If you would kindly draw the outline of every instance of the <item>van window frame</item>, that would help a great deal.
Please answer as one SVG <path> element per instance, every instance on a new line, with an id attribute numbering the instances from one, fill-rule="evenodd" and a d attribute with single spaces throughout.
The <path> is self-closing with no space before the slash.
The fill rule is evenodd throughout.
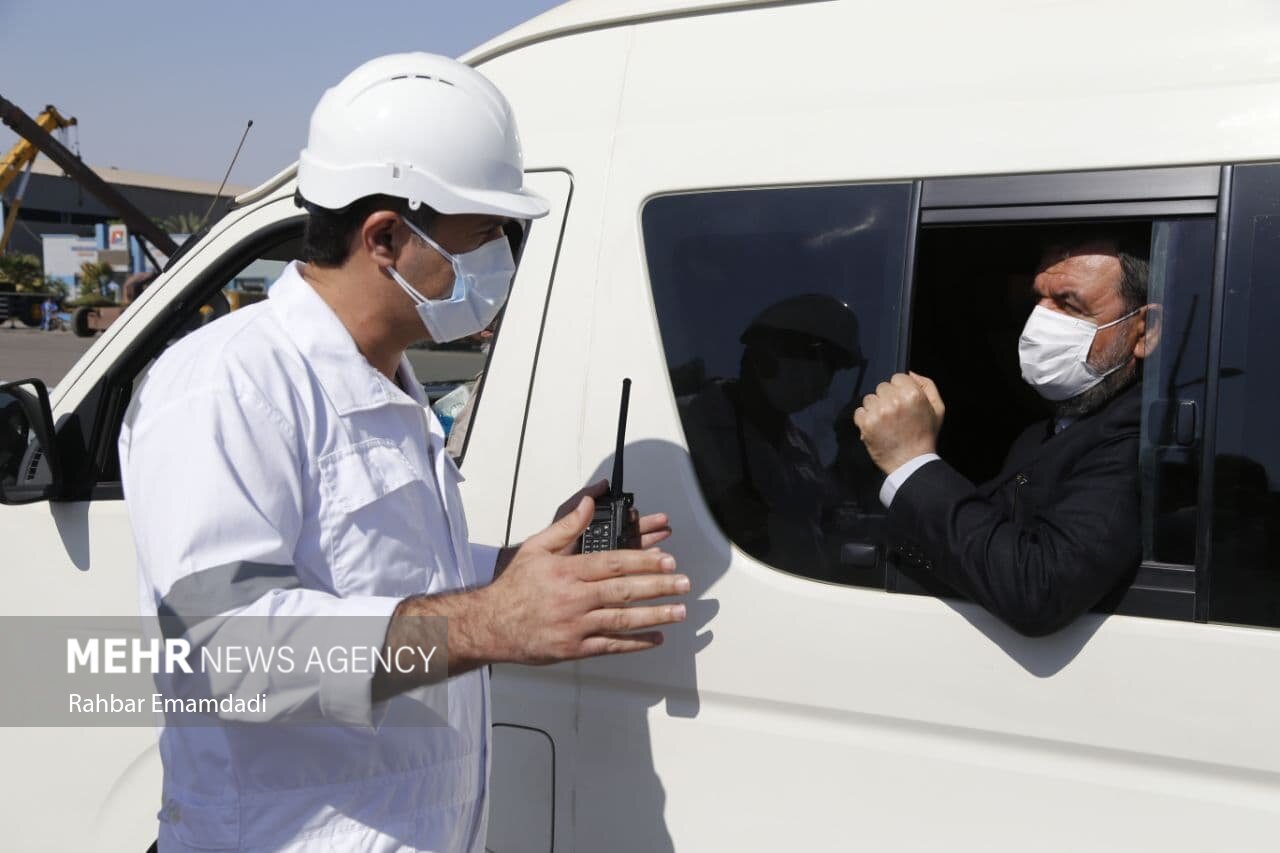
<path id="1" fill-rule="evenodd" d="M 1243 320 L 1239 308 L 1230 304 L 1243 296 L 1251 300 L 1255 287 L 1257 241 L 1251 228 L 1263 212 L 1273 219 L 1276 204 L 1274 190 L 1280 161 L 1268 160 L 1223 167 L 1222 215 L 1218 223 L 1216 273 L 1222 284 L 1214 293 L 1213 307 L 1215 318 L 1208 371 L 1212 380 L 1208 389 L 1212 405 L 1205 435 L 1213 434 L 1212 458 L 1208 460 L 1199 500 L 1207 515 L 1224 518 L 1216 477 L 1219 451 L 1229 456 L 1242 443 L 1228 436 L 1219 444 L 1217 436 L 1220 427 L 1231 428 L 1231 420 L 1241 418 L 1241 394 L 1229 391 L 1222 381 L 1246 363 L 1230 346 L 1254 329 L 1249 320 Z M 1206 523 L 1204 545 L 1207 569 L 1200 578 L 1197 620 L 1217 624 L 1245 625 L 1272 630 L 1280 628 L 1275 618 L 1265 619 L 1256 611 L 1245 610 L 1221 601 L 1226 561 L 1218 546 L 1237 529 L 1228 520 L 1219 532 Z M 1255 581 L 1249 590 L 1251 596 L 1273 592 Z M 1224 479 L 1226 489 L 1232 485 L 1229 473 Z"/>
<path id="2" fill-rule="evenodd" d="M 1008 225 L 1085 223 L 1106 220 L 1214 217 L 1214 254 L 1209 293 L 1210 314 L 1207 323 L 1208 367 L 1195 522 L 1196 546 L 1193 566 L 1143 559 L 1129 587 L 1112 595 L 1095 609 L 1100 612 L 1188 621 L 1207 622 L 1207 594 L 1210 566 L 1208 548 L 1211 541 L 1214 440 L 1218 393 L 1215 369 L 1218 359 L 1231 174 L 1229 164 L 908 179 L 912 185 L 900 297 L 898 340 L 895 370 L 906 371 L 910 358 L 921 228 L 950 225 Z M 816 185 L 794 184 L 705 187 L 665 193 L 655 197 L 740 190 L 783 189 Z M 933 595 L 923 590 L 902 588 L 914 585 L 881 558 L 885 591 Z M 870 183 L 900 183 L 904 181 L 849 181 L 822 181 L 821 187 Z M 780 570 L 802 582 L 814 582 L 802 575 Z"/>
<path id="3" fill-rule="evenodd" d="M 938 178 L 921 180 L 921 209 L 913 244 L 922 228 L 943 225 L 990 225 L 1064 222 L 1215 215 L 1216 242 L 1208 326 L 1210 370 L 1216 362 L 1220 337 L 1221 301 L 1224 284 L 1225 228 L 1229 210 L 1230 166 L 1198 166 Z M 1186 621 L 1207 621 L 1208 547 L 1213 513 L 1206 511 L 1212 492 L 1213 428 L 1217 415 L 1217 379 L 1212 377 L 1206 384 L 1205 430 L 1202 437 L 1196 524 L 1196 560 L 1193 566 L 1143 560 L 1132 583 L 1105 612 Z M 906 370 L 915 307 L 914 276 L 905 288 L 900 339 L 904 348 L 898 369 Z M 898 586 L 893 565 L 888 567 L 890 590 Z"/>

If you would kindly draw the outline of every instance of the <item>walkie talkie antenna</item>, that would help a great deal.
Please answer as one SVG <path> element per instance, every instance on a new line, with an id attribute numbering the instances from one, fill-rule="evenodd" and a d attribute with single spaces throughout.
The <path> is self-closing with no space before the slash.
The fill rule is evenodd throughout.
<path id="1" fill-rule="evenodd" d="M 630 378 L 624 378 L 623 382 L 613 472 L 611 483 L 611 496 L 615 499 L 621 498 L 623 494 L 624 452 L 626 425 L 628 413 L 631 382 Z"/>

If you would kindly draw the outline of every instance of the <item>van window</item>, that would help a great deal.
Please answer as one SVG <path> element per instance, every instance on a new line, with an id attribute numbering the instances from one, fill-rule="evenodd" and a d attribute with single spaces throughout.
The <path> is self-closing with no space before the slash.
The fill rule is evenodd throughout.
<path id="1" fill-rule="evenodd" d="M 163 328 L 152 330 L 155 337 L 137 341 L 96 392 L 89 395 L 70 421 L 75 425 L 91 422 L 97 425 L 83 453 L 70 438 L 62 443 L 71 447 L 71 497 L 121 498 L 117 440 L 128 404 L 152 364 L 175 341 L 245 306 L 269 297 L 270 288 L 290 260 L 300 257 L 303 221 L 302 217 L 273 226 L 237 251 L 230 251 L 201 274 L 205 280 L 197 283 L 199 301 L 181 315 L 170 318 Z M 407 357 L 447 433 L 447 450 L 460 459 L 482 384 L 482 375 L 502 318 L 500 314 L 489 329 L 464 340 L 439 345 L 426 342 L 407 350 Z M 524 225 L 514 221 L 506 226 L 507 238 L 517 259 L 523 243 Z"/>
<path id="2" fill-rule="evenodd" d="M 1221 363 L 1218 369 L 1218 413 L 1214 468 L 1213 528 L 1208 618 L 1217 621 L 1280 627 L 1280 561 L 1276 557 L 1280 539 L 1280 383 L 1280 204 L 1280 164 L 1234 167 L 1221 342 Z"/>
<path id="3" fill-rule="evenodd" d="M 1036 300 L 1031 287 L 1043 252 L 1066 238 L 1104 236 L 1122 241 L 1133 251 L 1145 251 L 1151 262 L 1147 302 L 1155 305 L 1148 319 L 1158 330 L 1157 344 L 1142 368 L 1143 409 L 1139 450 L 1133 461 L 1140 484 L 1143 563 L 1130 590 L 1120 590 L 1101 605 L 1104 610 L 1186 619 L 1194 617 L 1194 577 L 1197 549 L 1199 475 L 1204 428 L 1210 296 L 1213 282 L 1215 220 L 1211 215 L 1140 220 L 999 223 L 923 228 L 919 237 L 908 365 L 936 381 L 948 409 L 939 444 L 940 456 L 978 485 L 1000 473 L 1010 447 L 1025 430 L 1044 424 L 1053 410 L 1021 377 L 1018 337 Z M 927 572 L 898 565 L 895 559 L 890 567 L 889 586 L 898 591 L 954 596 Z"/>
<path id="4" fill-rule="evenodd" d="M 737 547 L 766 564 L 791 573 L 839 583 L 883 586 L 883 567 L 876 555 L 884 513 L 876 495 L 883 479 L 867 455 L 850 418 L 871 384 L 893 373 L 899 345 L 900 304 L 910 227 L 911 187 L 908 183 L 720 191 L 666 196 L 651 200 L 643 209 L 642 224 L 649 275 L 672 386 L 701 493 L 722 531 Z"/>
<path id="5" fill-rule="evenodd" d="M 1161 307 L 1157 318 L 1159 341 L 1143 367 L 1143 425 L 1140 448 L 1143 554 L 1148 562 L 1193 566 L 1196 562 L 1199 520 L 1198 509 L 1208 370 L 1208 337 L 1216 223 L 1210 216 L 1158 221 L 1152 227 L 1149 302 Z"/>

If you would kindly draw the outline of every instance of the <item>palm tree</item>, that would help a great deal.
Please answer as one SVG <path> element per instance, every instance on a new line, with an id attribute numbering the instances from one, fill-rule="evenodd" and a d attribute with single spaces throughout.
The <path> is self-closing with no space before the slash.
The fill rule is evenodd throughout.
<path id="1" fill-rule="evenodd" d="M 80 272 L 80 289 L 79 298 L 84 299 L 98 298 L 102 296 L 102 288 L 105 283 L 111 280 L 114 270 L 110 264 L 105 262 L 86 262 L 81 265 Z"/>
<path id="2" fill-rule="evenodd" d="M 40 292 L 43 284 L 43 275 L 39 259 L 32 255 L 19 253 L 11 253 L 0 256 L 0 289 L 19 292 Z"/>
<path id="3" fill-rule="evenodd" d="M 167 232 L 175 234 L 186 234 L 190 235 L 196 233 L 202 225 L 203 215 L 192 211 L 188 211 L 159 220 L 158 224 Z"/>

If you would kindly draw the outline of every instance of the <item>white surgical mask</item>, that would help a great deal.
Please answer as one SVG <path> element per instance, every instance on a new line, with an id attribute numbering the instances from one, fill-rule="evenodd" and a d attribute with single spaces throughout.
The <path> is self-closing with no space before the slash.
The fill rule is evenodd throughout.
<path id="1" fill-rule="evenodd" d="M 450 254 L 415 225 L 404 220 L 410 230 L 450 262 L 454 273 L 454 286 L 451 296 L 445 299 L 429 299 L 417 291 L 391 266 L 387 266 L 388 273 L 415 303 L 419 315 L 433 341 L 440 343 L 457 340 L 482 331 L 494 320 L 507 297 L 515 267 L 508 240 L 504 237 L 492 240 L 472 251 L 457 255 Z"/>
<path id="2" fill-rule="evenodd" d="M 1087 359 L 1097 332 L 1115 325 L 1137 314 L 1140 308 L 1102 326 L 1037 305 L 1029 317 L 1019 340 L 1019 353 L 1023 379 L 1047 400 L 1057 402 L 1070 399 L 1088 390 L 1125 364 L 1127 359 L 1101 373 L 1088 366 Z"/>

